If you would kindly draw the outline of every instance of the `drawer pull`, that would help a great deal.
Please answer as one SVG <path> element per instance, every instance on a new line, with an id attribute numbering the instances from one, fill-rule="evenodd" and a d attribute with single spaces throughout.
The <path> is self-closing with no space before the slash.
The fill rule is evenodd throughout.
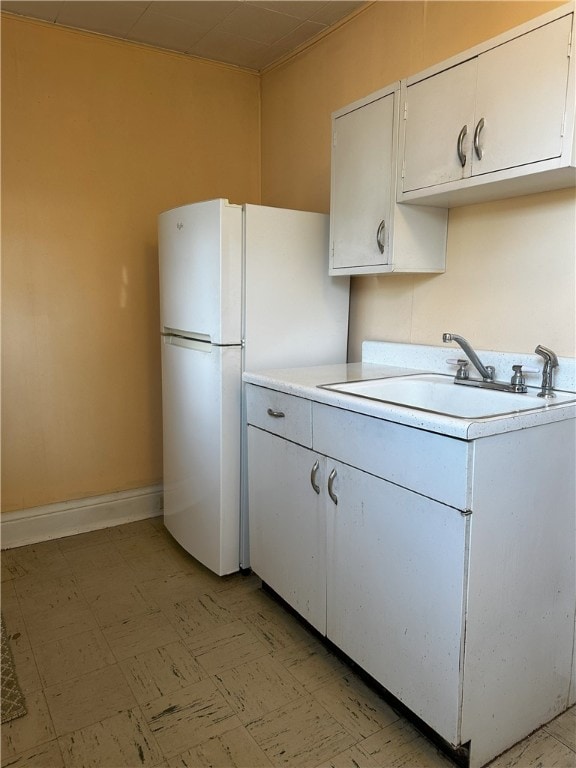
<path id="1" fill-rule="evenodd" d="M 281 411 L 273 410 L 272 408 L 268 408 L 267 411 L 268 415 L 275 418 L 283 418 L 285 417 L 285 413 Z"/>
<path id="2" fill-rule="evenodd" d="M 338 503 L 338 498 L 333 489 L 334 480 L 336 479 L 337 473 L 336 469 L 334 467 L 329 475 L 328 482 L 328 492 L 330 497 L 335 505 L 339 504 Z"/>
<path id="3" fill-rule="evenodd" d="M 320 488 L 316 481 L 317 473 L 319 469 L 319 462 L 320 461 L 316 460 L 312 468 L 310 476 L 310 481 L 313 488 L 316 493 L 320 495 Z"/>

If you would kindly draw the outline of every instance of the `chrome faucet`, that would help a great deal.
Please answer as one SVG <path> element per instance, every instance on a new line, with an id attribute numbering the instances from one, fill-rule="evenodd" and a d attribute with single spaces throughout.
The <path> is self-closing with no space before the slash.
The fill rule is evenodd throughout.
<path id="1" fill-rule="evenodd" d="M 542 386 L 541 391 L 537 393 L 539 397 L 548 398 L 554 398 L 556 395 L 553 389 L 553 372 L 554 368 L 558 367 L 558 360 L 556 354 L 551 350 L 539 344 L 535 349 L 535 353 L 541 356 L 545 360 L 542 375 Z"/>
<path id="2" fill-rule="evenodd" d="M 482 377 L 484 381 L 491 382 L 494 380 L 495 370 L 493 366 L 484 366 L 467 340 L 458 335 L 450 333 L 443 333 L 443 342 L 447 343 L 452 341 L 456 342 L 460 346 Z"/>

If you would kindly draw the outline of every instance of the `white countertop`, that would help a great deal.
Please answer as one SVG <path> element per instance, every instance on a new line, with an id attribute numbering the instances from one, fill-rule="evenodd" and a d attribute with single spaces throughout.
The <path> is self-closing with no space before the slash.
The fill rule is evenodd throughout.
<path id="1" fill-rule="evenodd" d="M 538 410 L 520 412 L 486 418 L 471 419 L 447 416 L 439 414 L 319 388 L 319 385 L 372 378 L 380 378 L 419 373 L 447 373 L 435 367 L 412 368 L 396 365 L 363 362 L 299 368 L 277 369 L 255 372 L 246 372 L 242 378 L 246 382 L 332 406 L 393 422 L 466 440 L 527 428 L 562 420 L 576 418 L 576 403 L 560 404 L 553 401 Z M 401 345 L 409 348 L 416 345 Z"/>

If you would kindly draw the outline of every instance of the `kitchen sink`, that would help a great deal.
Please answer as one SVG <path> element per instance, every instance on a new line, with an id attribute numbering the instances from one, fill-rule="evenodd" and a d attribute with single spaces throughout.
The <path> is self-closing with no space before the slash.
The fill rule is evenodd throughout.
<path id="1" fill-rule="evenodd" d="M 318 385 L 322 388 L 345 394 L 453 417 L 467 419 L 487 418 L 541 409 L 569 403 L 576 402 L 576 393 L 557 393 L 556 398 L 548 399 L 537 397 L 537 388 L 524 394 L 513 393 L 454 384 L 453 377 L 437 374 L 413 374 L 387 378 L 360 380 Z"/>

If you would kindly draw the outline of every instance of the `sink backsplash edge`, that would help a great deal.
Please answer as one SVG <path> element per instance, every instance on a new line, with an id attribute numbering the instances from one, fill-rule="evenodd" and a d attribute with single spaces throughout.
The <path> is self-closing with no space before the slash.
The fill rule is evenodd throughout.
<path id="1" fill-rule="evenodd" d="M 447 364 L 447 360 L 466 357 L 461 349 L 457 344 L 438 346 L 371 340 L 365 340 L 362 344 L 362 362 L 411 368 L 455 375 L 458 366 Z M 517 364 L 538 368 L 539 373 L 525 373 L 526 382 L 529 387 L 539 388 L 544 360 L 537 354 L 505 352 L 475 349 L 479 357 L 484 365 L 493 365 L 496 370 L 496 379 L 500 381 L 509 381 L 512 375 L 512 365 Z M 554 388 L 563 391 L 576 392 L 576 358 L 558 357 L 559 365 L 554 371 Z M 471 364 L 469 368 L 472 379 L 480 376 Z"/>

